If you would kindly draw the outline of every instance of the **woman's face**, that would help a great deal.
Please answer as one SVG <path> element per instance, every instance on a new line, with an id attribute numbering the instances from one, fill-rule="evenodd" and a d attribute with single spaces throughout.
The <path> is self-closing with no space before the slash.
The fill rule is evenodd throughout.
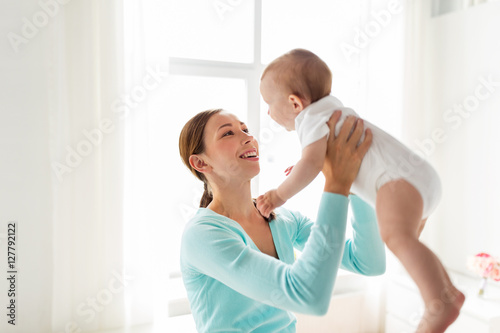
<path id="1" fill-rule="evenodd" d="M 260 172 L 258 144 L 257 141 L 249 132 L 247 126 L 234 115 L 225 111 L 221 111 L 210 118 L 205 128 L 204 138 L 205 142 L 205 151 L 203 154 L 207 163 L 211 166 L 212 179 L 216 181 L 218 179 L 226 182 L 230 181 L 249 180 L 256 176 Z"/>

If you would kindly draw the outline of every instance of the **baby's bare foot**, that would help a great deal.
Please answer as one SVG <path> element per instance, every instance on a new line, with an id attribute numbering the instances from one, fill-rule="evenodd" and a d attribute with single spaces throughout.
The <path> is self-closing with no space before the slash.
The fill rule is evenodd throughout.
<path id="1" fill-rule="evenodd" d="M 440 333 L 445 331 L 457 318 L 465 300 L 464 294 L 454 287 L 451 286 L 442 293 L 441 299 L 432 300 L 427 306 L 423 317 L 417 329 L 417 333 Z"/>

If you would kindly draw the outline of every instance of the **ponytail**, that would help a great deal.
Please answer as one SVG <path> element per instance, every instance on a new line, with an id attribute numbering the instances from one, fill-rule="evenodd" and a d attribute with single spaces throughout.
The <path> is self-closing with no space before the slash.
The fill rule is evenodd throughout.
<path id="1" fill-rule="evenodd" d="M 200 206 L 201 208 L 205 208 L 210 204 L 213 199 L 213 196 L 207 185 L 207 181 L 204 181 L 204 191 L 202 197 L 200 201 Z"/>
<path id="2" fill-rule="evenodd" d="M 211 117 L 216 114 L 222 111 L 222 109 L 211 109 L 199 113 L 189 120 L 184 126 L 179 137 L 179 149 L 180 155 L 185 165 L 193 174 L 195 176 L 204 183 L 204 191 L 200 203 L 200 207 L 206 208 L 213 199 L 213 196 L 204 175 L 193 168 L 190 164 L 189 159 L 191 155 L 200 154 L 205 151 L 204 136 L 205 127 Z"/>

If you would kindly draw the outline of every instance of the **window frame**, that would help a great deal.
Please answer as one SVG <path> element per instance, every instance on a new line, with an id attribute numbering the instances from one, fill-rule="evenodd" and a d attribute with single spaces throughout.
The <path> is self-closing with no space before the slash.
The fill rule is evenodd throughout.
<path id="1" fill-rule="evenodd" d="M 247 124 L 256 138 L 260 137 L 260 93 L 258 89 L 261 74 L 265 67 L 261 60 L 262 38 L 261 39 L 262 23 L 262 0 L 254 0 L 254 27 L 253 50 L 253 63 L 245 63 L 205 60 L 187 58 L 173 57 L 169 57 L 169 75 L 195 76 L 244 79 L 246 83 L 247 103 Z M 256 181 L 252 182 L 252 193 L 258 193 L 259 187 L 258 175 Z"/>

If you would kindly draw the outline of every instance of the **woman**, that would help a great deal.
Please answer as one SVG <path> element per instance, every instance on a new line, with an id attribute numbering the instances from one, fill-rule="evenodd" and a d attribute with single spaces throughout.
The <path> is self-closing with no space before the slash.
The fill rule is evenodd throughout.
<path id="1" fill-rule="evenodd" d="M 356 196 L 349 195 L 350 187 L 356 176 L 362 159 L 371 142 L 371 133 L 367 130 L 365 140 L 357 146 L 363 132 L 362 121 L 351 117 L 346 120 L 338 136 L 334 136 L 335 125 L 340 116 L 340 111 L 335 112 L 329 122 L 331 132 L 324 166 L 325 184 L 316 223 L 298 213 L 281 207 L 267 219 L 260 215 L 251 196 L 250 180 L 259 173 L 258 144 L 245 125 L 232 114 L 219 109 L 201 112 L 186 123 L 180 135 L 179 146 L 182 159 L 191 172 L 204 183 L 205 190 L 198 211 L 185 227 L 181 248 L 181 271 L 198 332 L 295 332 L 296 319 L 291 311 L 322 316 L 327 312 L 338 267 L 366 275 L 382 274 L 385 270 L 385 250 L 379 235 L 374 210 Z M 349 197 L 353 208 L 354 239 L 344 240 Z M 303 251 L 299 259 L 294 260 L 294 248 Z"/>

